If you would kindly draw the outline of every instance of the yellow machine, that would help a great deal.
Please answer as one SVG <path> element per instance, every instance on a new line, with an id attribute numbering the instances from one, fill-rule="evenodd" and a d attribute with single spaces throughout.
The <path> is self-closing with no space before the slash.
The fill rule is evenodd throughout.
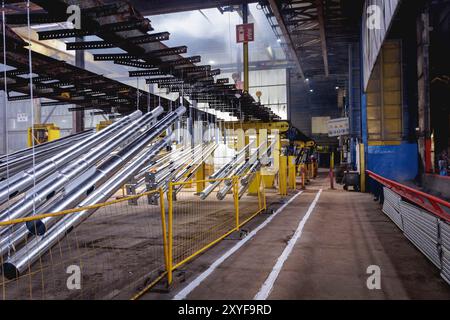
<path id="1" fill-rule="evenodd" d="M 96 128 L 97 132 L 102 130 L 107 127 L 113 123 L 113 121 L 109 120 L 105 120 L 107 121 L 100 121 L 96 126 Z"/>
<path id="2" fill-rule="evenodd" d="M 60 138 L 60 128 L 52 123 L 47 124 L 36 124 L 32 127 L 28 128 L 28 132 L 27 143 L 29 147 L 33 147 L 33 139 L 34 141 L 34 145 L 42 144 L 48 142 L 56 140 Z"/>

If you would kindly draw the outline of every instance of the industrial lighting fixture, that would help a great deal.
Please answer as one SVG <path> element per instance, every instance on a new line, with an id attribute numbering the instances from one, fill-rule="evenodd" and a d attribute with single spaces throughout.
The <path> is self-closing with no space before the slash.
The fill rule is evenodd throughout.
<path id="1" fill-rule="evenodd" d="M 306 77 L 305 82 L 309 82 L 309 78 L 307 78 Z"/>
<path id="2" fill-rule="evenodd" d="M 308 90 L 312 93 L 315 91 L 312 89 Z"/>
<path id="3" fill-rule="evenodd" d="M 338 90 L 339 90 L 339 86 L 336 86 L 335 89 Z"/>

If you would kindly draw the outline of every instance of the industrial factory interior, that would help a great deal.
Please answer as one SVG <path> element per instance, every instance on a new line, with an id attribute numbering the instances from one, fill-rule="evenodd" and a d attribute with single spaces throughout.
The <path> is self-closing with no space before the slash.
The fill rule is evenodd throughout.
<path id="1" fill-rule="evenodd" d="M 279 311 L 274 303 L 283 301 L 334 300 L 431 300 L 450 301 L 450 0 L 1 0 L 0 75 L 0 312 L 3 300 L 128 300 L 138 300 L 158 306 L 180 305 L 172 313 L 190 319 L 257 316 L 268 319 Z M 208 308 L 208 302 L 229 300 L 237 303 Z"/>

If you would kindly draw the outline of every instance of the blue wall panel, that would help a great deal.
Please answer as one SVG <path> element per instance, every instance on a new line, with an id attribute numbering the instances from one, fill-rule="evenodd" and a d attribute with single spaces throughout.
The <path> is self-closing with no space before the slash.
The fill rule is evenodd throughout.
<path id="1" fill-rule="evenodd" d="M 415 179 L 418 174 L 418 148 L 417 144 L 406 143 L 396 146 L 369 146 L 368 150 L 367 169 L 386 178 L 400 182 Z"/>

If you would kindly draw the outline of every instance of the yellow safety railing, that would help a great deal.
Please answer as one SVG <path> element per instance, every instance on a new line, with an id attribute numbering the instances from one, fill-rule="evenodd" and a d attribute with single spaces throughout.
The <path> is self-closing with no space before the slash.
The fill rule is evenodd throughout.
<path id="1" fill-rule="evenodd" d="M 235 176 L 230 178 L 207 180 L 194 180 L 183 182 L 169 183 L 167 195 L 168 205 L 168 241 L 167 278 L 169 286 L 173 281 L 173 272 L 183 266 L 194 258 L 232 234 L 238 231 L 247 223 L 260 213 L 267 209 L 265 190 L 261 176 L 259 172 L 249 176 Z M 218 185 L 204 201 L 196 192 L 195 185 L 199 183 L 207 185 L 217 183 Z M 240 181 L 247 178 L 249 179 L 248 183 L 257 183 L 259 187 L 256 194 L 250 194 L 240 191 L 241 186 Z M 229 190 L 222 200 L 217 199 L 220 190 L 226 190 L 228 185 Z"/>
<path id="2" fill-rule="evenodd" d="M 5 276 L 1 276 L 0 289 L 2 299 L 90 299 L 139 298 L 166 277 L 169 285 L 173 282 L 173 272 L 235 232 L 242 231 L 243 226 L 267 209 L 266 192 L 261 174 L 257 172 L 252 174 L 221 179 L 207 180 L 193 180 L 182 182 L 169 182 L 166 193 L 160 189 L 123 198 L 121 190 L 110 201 L 94 205 L 0 222 L 0 229 L 7 228 L 17 230 L 27 222 L 51 218 L 60 219 L 87 210 L 97 210 L 88 219 L 68 233 L 49 249 L 41 254 L 38 260 L 29 264 L 28 268 L 15 279 L 9 279 Z M 67 267 L 73 265 L 80 267 L 82 280 L 80 289 L 73 290 L 65 286 L 68 278 Z M 198 185 L 207 186 L 213 183 L 219 184 L 207 198 L 202 200 L 198 192 Z M 25 239 L 19 246 L 10 248 L 12 258 L 16 253 L 23 253 L 37 235 Z M 9 260 L 7 255 L 0 257 L 1 267 Z M 223 190 L 223 199 L 218 199 L 218 193 Z M 253 186 L 248 190 L 242 185 Z"/>
<path id="3" fill-rule="evenodd" d="M 168 253 L 166 216 L 163 191 L 159 189 L 128 197 L 121 197 L 120 191 L 110 201 L 90 206 L 77 208 L 53 213 L 35 215 L 23 218 L 0 222 L 0 230 L 5 228 L 19 230 L 26 222 L 39 220 L 50 217 L 60 219 L 87 210 L 97 210 L 87 220 L 66 234 L 52 246 L 40 254 L 37 260 L 29 263 L 26 269 L 15 278 L 7 278 L 4 274 L 0 276 L 0 300 L 29 299 L 117 299 L 138 298 L 166 275 Z M 11 248 L 10 253 L 0 257 L 1 271 L 6 262 L 16 254 L 25 253 L 32 249 L 31 245 L 38 236 L 28 236 L 22 242 Z M 150 204 L 150 197 L 158 198 L 158 205 Z M 13 235 L 12 231 L 1 236 L 0 240 Z M 77 284 L 76 273 L 79 269 L 80 282 Z M 51 226 L 48 232 L 53 231 Z"/>

